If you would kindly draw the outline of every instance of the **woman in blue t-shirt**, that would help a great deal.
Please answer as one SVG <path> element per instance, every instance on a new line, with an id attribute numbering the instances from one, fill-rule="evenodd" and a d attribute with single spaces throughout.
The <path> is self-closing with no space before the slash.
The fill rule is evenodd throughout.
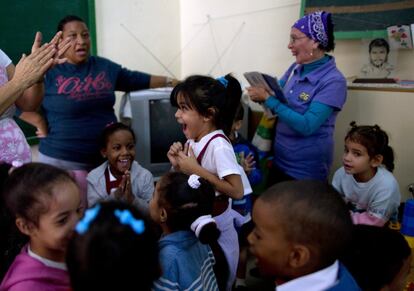
<path id="1" fill-rule="evenodd" d="M 101 159 L 99 150 L 98 137 L 106 125 L 117 120 L 114 112 L 115 96 L 115 91 L 130 91 L 158 87 L 171 86 L 177 81 L 167 77 L 150 75 L 146 73 L 135 71 L 131 71 L 107 59 L 95 56 L 90 56 L 90 35 L 86 23 L 80 18 L 76 16 L 67 16 L 58 23 L 58 31 L 62 31 L 64 38 L 68 37 L 72 40 L 71 45 L 64 55 L 67 59 L 67 63 L 59 65 L 48 71 L 45 77 L 45 93 L 42 105 L 42 109 L 47 123 L 47 134 L 40 142 L 39 153 L 39 161 L 51 164 L 67 170 L 79 170 L 88 171 L 98 165 Z"/>
<path id="2" fill-rule="evenodd" d="M 289 45 L 288 46 L 296 60 L 282 77 L 280 81 L 287 103 L 283 103 L 263 88 L 255 87 L 248 88 L 248 93 L 253 101 L 261 102 L 274 113 L 278 116 L 274 146 L 274 160 L 272 168 L 269 174 L 269 185 L 285 180 L 296 179 L 309 179 L 326 180 L 333 160 L 333 135 L 336 117 L 346 100 L 346 81 L 341 72 L 337 69 L 334 58 L 326 53 L 334 49 L 333 24 L 331 18 L 331 14 L 323 11 L 318 11 L 307 15 L 295 22 L 291 29 Z"/>

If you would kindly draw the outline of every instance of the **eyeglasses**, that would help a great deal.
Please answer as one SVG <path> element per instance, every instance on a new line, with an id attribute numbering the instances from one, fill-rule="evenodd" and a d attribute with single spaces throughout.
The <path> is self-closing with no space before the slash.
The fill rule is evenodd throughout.
<path id="1" fill-rule="evenodd" d="M 307 36 L 298 37 L 290 36 L 289 43 L 289 44 L 293 44 L 298 40 L 305 38 L 307 38 Z"/>

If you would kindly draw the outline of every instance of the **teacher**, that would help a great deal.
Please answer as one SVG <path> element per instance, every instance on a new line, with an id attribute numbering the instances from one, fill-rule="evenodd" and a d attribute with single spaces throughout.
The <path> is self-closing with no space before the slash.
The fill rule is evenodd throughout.
<path id="1" fill-rule="evenodd" d="M 303 17 L 294 23 L 291 29 L 288 47 L 296 59 L 279 81 L 288 103 L 283 103 L 263 88 L 251 87 L 247 89 L 250 97 L 253 101 L 260 102 L 278 116 L 274 145 L 274 160 L 269 176 L 268 186 L 281 181 L 296 179 L 309 179 L 326 180 L 333 160 L 333 151 L 334 145 L 333 136 L 337 114 L 342 108 L 345 102 L 347 89 L 345 79 L 341 72 L 337 69 L 334 57 L 326 54 L 334 49 L 333 23 L 331 18 L 331 14 L 323 11 L 318 11 Z"/>
<path id="2" fill-rule="evenodd" d="M 98 142 L 99 136 L 106 125 L 117 121 L 114 111 L 115 97 L 115 91 L 129 91 L 174 85 L 172 79 L 168 77 L 150 75 L 146 73 L 135 71 L 131 71 L 107 59 L 96 56 L 90 56 L 90 36 L 88 28 L 84 21 L 79 17 L 70 15 L 65 17 L 59 22 L 57 30 L 63 32 L 63 38 L 70 37 L 71 45 L 64 55 L 68 62 L 57 66 L 47 72 L 45 79 L 45 94 L 42 106 L 48 125 L 47 136 L 40 141 L 39 154 L 39 161 L 72 171 L 84 170 L 89 171 L 98 165 L 101 160 Z"/>

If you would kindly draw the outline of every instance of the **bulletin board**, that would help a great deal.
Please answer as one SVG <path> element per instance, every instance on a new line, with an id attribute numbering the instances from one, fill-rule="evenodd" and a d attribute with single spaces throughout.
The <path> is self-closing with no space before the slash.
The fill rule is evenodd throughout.
<path id="1" fill-rule="evenodd" d="M 412 0 L 320 0 L 302 0 L 302 7 L 301 11 L 302 15 L 319 10 L 327 11 L 332 13 L 335 26 L 335 37 L 338 39 L 349 39 L 387 37 L 386 27 L 394 25 L 410 24 L 414 23 L 414 1 Z"/>
<path id="2" fill-rule="evenodd" d="M 23 53 L 30 53 L 36 31 L 41 31 L 43 34 L 43 40 L 46 41 L 50 40 L 56 32 L 57 25 L 60 20 L 67 15 L 76 15 L 82 18 L 87 24 L 90 30 L 91 36 L 91 44 L 92 54 L 96 53 L 95 13 L 94 0 L 13 0 L 11 1 L 2 1 L 1 8 L 0 24 L 1 30 L 0 47 L 12 60 L 15 65 L 18 61 Z"/>

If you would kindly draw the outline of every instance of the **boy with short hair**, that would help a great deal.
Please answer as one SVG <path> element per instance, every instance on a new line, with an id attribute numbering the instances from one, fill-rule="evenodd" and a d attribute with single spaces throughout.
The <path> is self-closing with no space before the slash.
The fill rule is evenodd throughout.
<path id="1" fill-rule="evenodd" d="M 255 227 L 248 237 L 251 252 L 257 257 L 257 264 L 263 274 L 275 277 L 277 284 L 277 291 L 298 290 L 333 290 L 337 291 L 344 290 L 351 291 L 360 289 L 348 271 L 338 260 L 351 238 L 352 232 L 352 222 L 346 205 L 336 190 L 326 183 L 318 181 L 289 181 L 276 184 L 263 193 L 256 201 L 253 210 L 253 219 Z"/>

